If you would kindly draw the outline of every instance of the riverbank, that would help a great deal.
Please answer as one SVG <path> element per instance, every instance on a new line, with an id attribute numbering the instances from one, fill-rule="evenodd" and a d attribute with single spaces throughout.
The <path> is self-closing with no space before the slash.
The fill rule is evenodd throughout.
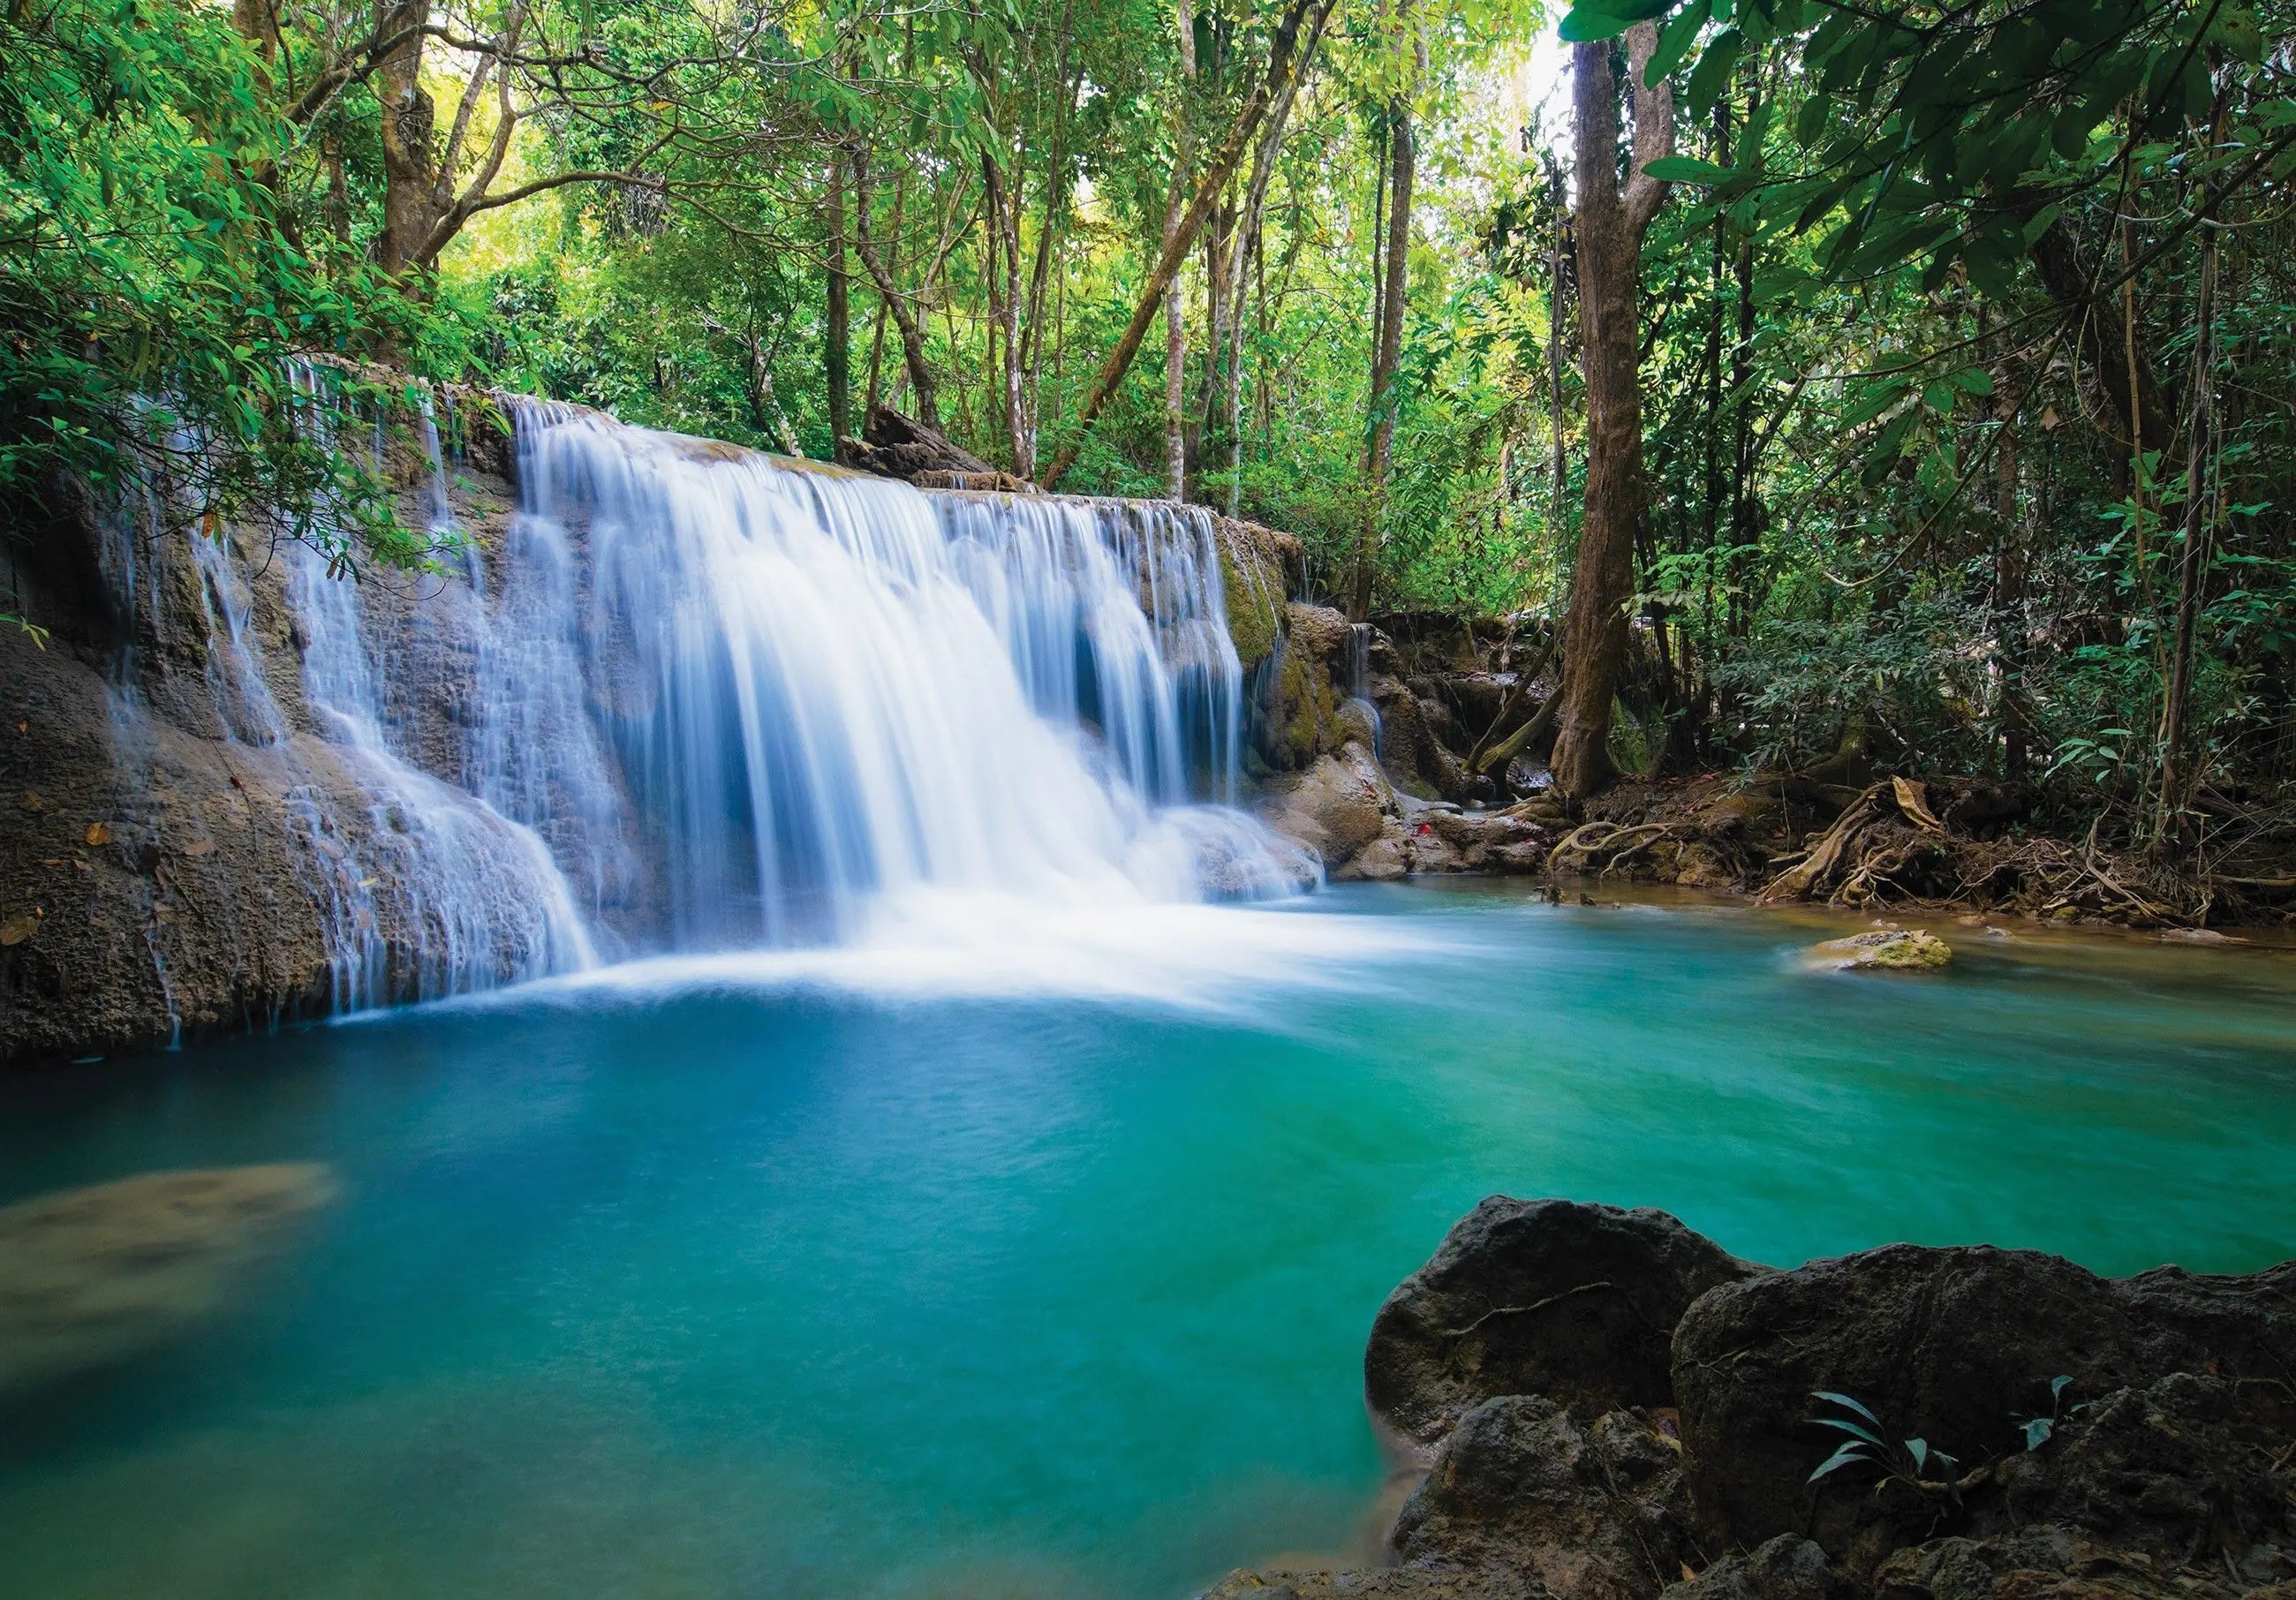
<path id="1" fill-rule="evenodd" d="M 1380 1309 L 1365 1357 L 1366 1401 L 1399 1456 L 1424 1470 L 1395 1514 L 1381 1563 L 1336 1571 L 1283 1564 L 1231 1574 L 1209 1600 L 1324 1600 L 1342 1596 L 1466 1600 L 2211 1600 L 2296 1595 L 2296 1261 L 2245 1276 L 2197 1276 L 2173 1267 L 2111 1280 L 2040 1251 L 1892 1245 L 1780 1271 L 1737 1259 L 1662 1211 L 1493 1196 L 1474 1209 Z"/>

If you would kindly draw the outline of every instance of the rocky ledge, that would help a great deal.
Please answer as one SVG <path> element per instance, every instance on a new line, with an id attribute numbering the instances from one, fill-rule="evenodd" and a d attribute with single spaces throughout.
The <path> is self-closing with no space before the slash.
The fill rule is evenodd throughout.
<path id="1" fill-rule="evenodd" d="M 1737 1259 L 1660 1211 L 1494 1196 L 1472 1211 L 1379 1311 L 1366 1355 L 1366 1396 L 1382 1429 L 1426 1469 L 1387 1536 L 1387 1564 L 1357 1571 L 1242 1571 L 1208 1591 L 1211 1600 L 1408 1596 L 1450 1600 L 2296 1600 L 2296 1261 L 2246 1276 L 2201 1276 L 2170 1267 L 2116 1281 L 2037 1251 L 1896 1245 L 1778 1272 Z"/>

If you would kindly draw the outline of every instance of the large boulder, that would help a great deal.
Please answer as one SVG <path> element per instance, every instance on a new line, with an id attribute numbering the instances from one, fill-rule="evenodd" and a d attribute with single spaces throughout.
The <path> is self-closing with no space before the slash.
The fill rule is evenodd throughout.
<path id="1" fill-rule="evenodd" d="M 2020 1422 L 2090 1402 L 2029 1465 L 2012 1462 L 1997 1471 L 2032 1511 L 2071 1514 L 2089 1502 L 2098 1523 L 2123 1524 L 2136 1510 L 2097 1498 L 2114 1469 L 2080 1472 L 2081 1440 L 2120 1414 L 2095 1407 L 2120 1390 L 2145 1391 L 2167 1374 L 2205 1374 L 2243 1387 L 2245 1416 L 2275 1437 L 2288 1438 L 2296 1405 L 2296 1261 L 2247 1277 L 2210 1279 L 2169 1268 L 2115 1283 L 2038 1251 L 1894 1245 L 1718 1287 L 1690 1308 L 1673 1339 L 1673 1382 L 1696 1500 L 1736 1544 L 1753 1545 L 1788 1531 L 1808 1533 L 1850 1571 L 1863 1576 L 1891 1551 L 1937 1531 L 1939 1491 L 1898 1485 L 1876 1493 L 1878 1470 L 1846 1469 L 1812 1483 L 1811 1472 L 1842 1437 L 1811 1424 L 1816 1391 L 1849 1395 L 1879 1418 L 1889 1445 L 1915 1438 L 1957 1458 L 1961 1473 L 2020 1455 L 2027 1443 Z M 2001 1487 L 1989 1480 L 1964 1487 L 1973 1519 Z M 2186 1539 L 2206 1537 L 2181 1504 L 2166 1514 Z M 2052 1399 L 2052 1381 L 2070 1379 L 2062 1399 Z"/>
<path id="2" fill-rule="evenodd" d="M 1696 1550 L 1690 1539 L 1678 1444 L 1654 1429 L 1647 1414 L 1616 1410 L 1584 1424 L 1554 1401 L 1540 1396 L 1510 1395 L 1488 1400 L 1469 1411 L 1439 1445 L 1425 1479 L 1399 1512 L 1391 1543 L 1406 1564 L 1511 1573 L 1527 1592 L 1558 1600 L 1653 1600 Z"/>
<path id="3" fill-rule="evenodd" d="M 1718 1286 L 1735 1284 L 1761 1270 L 1736 1259 L 1665 1212 L 1556 1200 L 1527 1201 L 1493 1195 L 1455 1225 L 1431 1259 L 1394 1290 L 1375 1317 L 1365 1356 L 1365 1397 L 1390 1426 L 1423 1444 L 1434 1441 L 1470 1408 L 1497 1395 L 1543 1395 L 1587 1419 L 1625 1407 L 1665 1407 L 1674 1403 L 1669 1367 L 1674 1328 L 1693 1300 Z"/>
<path id="4" fill-rule="evenodd" d="M 238 1302 L 255 1273 L 336 1194 L 328 1169 L 308 1163 L 154 1173 L 45 1195 L 0 1208 L 0 1395 L 128 1358 L 184 1334 Z"/>

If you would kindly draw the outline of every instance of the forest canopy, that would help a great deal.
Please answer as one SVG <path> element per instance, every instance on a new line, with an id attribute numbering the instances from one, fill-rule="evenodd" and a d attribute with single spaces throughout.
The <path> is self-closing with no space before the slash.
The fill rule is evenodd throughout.
<path id="1" fill-rule="evenodd" d="M 882 405 L 932 425 L 1004 472 L 1080 492 L 1183 497 L 1299 534 L 1316 591 L 1360 616 L 1440 610 L 1564 641 L 1556 771 L 1574 791 L 1672 765 L 1818 773 L 1877 760 L 2040 782 L 2141 833 L 2279 813 L 2296 767 L 2296 6 L 2276 0 L 1972 0 L 1874 7 L 1819 0 L 996 0 L 881 8 L 674 0 L 6 1 L 0 22 L 0 513 L 26 538 L 68 481 L 116 488 L 158 471 L 193 483 L 201 519 L 265 504 L 334 540 L 345 567 L 432 559 L 346 458 L 298 426 L 294 357 L 314 354 L 606 407 L 625 420 L 826 459 Z"/>

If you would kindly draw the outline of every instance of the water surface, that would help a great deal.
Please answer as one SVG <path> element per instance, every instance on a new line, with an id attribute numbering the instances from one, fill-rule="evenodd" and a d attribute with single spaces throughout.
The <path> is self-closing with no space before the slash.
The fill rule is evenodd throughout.
<path id="1" fill-rule="evenodd" d="M 953 901 L 851 951 L 656 964 L 501 997 L 0 1085 L 0 1202 L 162 1168 L 310 1160 L 332 1165 L 344 1197 L 258 1292 L 191 1341 L 0 1406 L 0 1594 L 49 1596 L 1006 1596 L 1167 1600 L 1243 1561 L 1349 1544 L 1382 1473 L 1359 1398 L 1360 1345 L 1377 1303 L 1468 1205 L 1491 1191 L 1665 1206 L 1739 1253 L 1781 1264 L 1900 1238 L 2046 1247 L 2111 1273 L 2159 1264 L 2245 1271 L 2296 1251 L 2296 964 L 2285 954 L 1972 940 L 1948 978 L 1865 979 L 1808 971 L 1798 953 L 1827 931 L 1738 909 L 1547 907 L 1502 884 L 1339 890 L 1293 910 L 1142 909 L 1119 924 Z"/>

